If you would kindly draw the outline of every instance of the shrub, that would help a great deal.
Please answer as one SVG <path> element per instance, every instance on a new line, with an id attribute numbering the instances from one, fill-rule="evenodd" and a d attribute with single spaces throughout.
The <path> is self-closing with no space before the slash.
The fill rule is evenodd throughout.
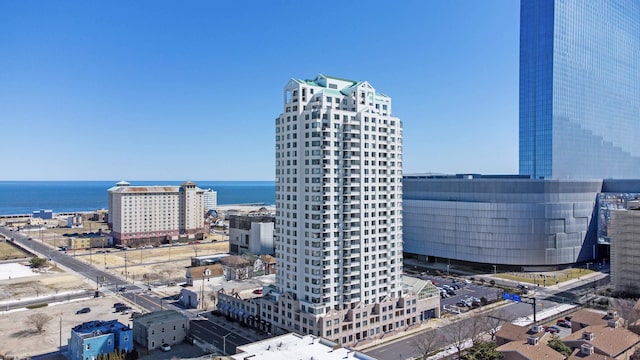
<path id="1" fill-rule="evenodd" d="M 28 309 L 35 309 L 45 307 L 49 306 L 48 305 L 47 303 L 38 303 L 36 304 L 27 305 L 26 308 Z"/>

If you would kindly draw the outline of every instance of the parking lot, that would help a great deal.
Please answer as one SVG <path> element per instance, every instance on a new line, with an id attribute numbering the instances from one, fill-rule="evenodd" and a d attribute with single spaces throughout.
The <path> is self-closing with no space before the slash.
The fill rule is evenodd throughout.
<path id="1" fill-rule="evenodd" d="M 459 313 L 464 312 L 477 305 L 479 305 L 484 297 L 489 303 L 495 300 L 500 296 L 502 289 L 470 283 L 462 278 L 448 278 L 430 275 L 419 275 L 418 277 L 424 280 L 430 280 L 435 286 L 444 290 L 447 295 L 441 295 L 441 308 L 443 312 L 454 313 Z M 447 291 L 447 287 L 452 290 Z M 463 304 L 464 301 L 468 304 Z"/>
<path id="2" fill-rule="evenodd" d="M 132 325 L 130 314 L 115 311 L 113 304 L 117 302 L 123 302 L 136 311 L 141 311 L 136 306 L 118 296 L 113 295 L 97 298 L 89 298 L 54 304 L 36 309 L 4 312 L 0 312 L 0 353 L 21 358 L 50 353 L 57 353 L 61 346 L 66 349 L 67 342 L 70 335 L 71 328 L 83 322 L 95 320 L 111 320 L 116 319 L 126 325 Z M 51 316 L 51 320 L 44 325 L 43 332 L 39 333 L 35 330 L 33 325 L 28 320 L 29 314 L 42 313 Z"/>

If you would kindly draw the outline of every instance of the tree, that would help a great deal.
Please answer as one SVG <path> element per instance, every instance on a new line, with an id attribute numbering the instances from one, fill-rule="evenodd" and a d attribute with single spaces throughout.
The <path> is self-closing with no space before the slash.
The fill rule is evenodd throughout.
<path id="1" fill-rule="evenodd" d="M 28 316 L 26 321 L 28 325 L 33 326 L 34 326 L 39 333 L 43 332 L 44 327 L 47 323 L 51 321 L 52 317 L 46 314 L 42 313 L 35 313 Z"/>
<path id="2" fill-rule="evenodd" d="M 474 344 L 471 348 L 469 348 L 463 357 L 464 360 L 500 360 L 504 358 L 504 354 L 496 350 L 497 346 L 496 342 L 483 341 L 479 341 Z"/>
<path id="3" fill-rule="evenodd" d="M 572 351 L 572 349 L 563 342 L 562 341 L 557 335 L 552 335 L 552 338 L 548 341 L 547 345 L 551 348 L 560 353 L 567 358 L 571 355 Z"/>
<path id="4" fill-rule="evenodd" d="M 510 312 L 503 308 L 498 308 L 485 315 L 485 321 L 487 329 L 487 333 L 491 336 L 491 341 L 495 341 L 495 336 L 498 331 L 503 324 L 510 321 L 514 320 L 515 316 Z"/>
<path id="5" fill-rule="evenodd" d="M 467 325 L 469 328 L 469 336 L 474 344 L 480 341 L 481 336 L 488 330 L 486 321 L 484 317 L 479 314 L 475 314 L 467 319 Z"/>
<path id="6" fill-rule="evenodd" d="M 46 259 L 37 257 L 33 257 L 30 261 L 30 267 L 34 268 L 38 268 L 42 267 L 47 263 Z"/>
<path id="7" fill-rule="evenodd" d="M 457 358 L 461 359 L 462 350 L 466 348 L 475 336 L 472 332 L 472 323 L 471 319 L 467 318 L 462 320 L 451 323 L 450 325 L 443 328 L 441 328 L 443 332 L 444 337 L 447 343 L 454 347 L 457 351 Z"/>
<path id="8" fill-rule="evenodd" d="M 435 351 L 438 350 L 445 345 L 444 341 L 444 337 L 441 332 L 437 328 L 435 330 L 423 333 L 419 336 L 414 339 L 413 344 L 415 349 L 418 354 L 418 358 L 425 359 Z"/>

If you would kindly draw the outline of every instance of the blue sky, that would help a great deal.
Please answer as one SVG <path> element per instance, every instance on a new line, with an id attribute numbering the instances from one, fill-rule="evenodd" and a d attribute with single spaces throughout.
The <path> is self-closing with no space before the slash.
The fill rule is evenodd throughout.
<path id="1" fill-rule="evenodd" d="M 274 180 L 274 119 L 282 112 L 283 88 L 289 78 L 313 78 L 319 73 L 368 82 L 393 98 L 393 114 L 401 118 L 404 128 L 404 173 L 428 172 L 501 174 L 518 172 L 518 103 L 519 1 L 510 0 L 477 1 L 473 0 L 357 1 L 118 1 L 54 1 L 0 0 L 0 135 L 0 180 Z"/>

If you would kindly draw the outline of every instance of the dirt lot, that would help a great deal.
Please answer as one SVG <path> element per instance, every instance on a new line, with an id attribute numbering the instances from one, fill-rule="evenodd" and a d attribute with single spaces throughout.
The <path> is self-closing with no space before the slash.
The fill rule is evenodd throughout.
<path id="1" fill-rule="evenodd" d="M 66 292 L 85 289 L 93 289 L 93 286 L 91 286 L 80 277 L 74 274 L 58 273 L 52 273 L 9 280 L 0 281 L 0 299 L 22 299 Z"/>
<path id="2" fill-rule="evenodd" d="M 113 303 L 118 302 L 128 302 L 124 299 L 115 295 L 110 297 L 94 298 L 53 305 L 45 308 L 4 313 L 0 313 L 0 354 L 25 357 L 59 351 L 60 339 L 60 328 L 62 328 L 62 345 L 66 346 L 70 333 L 71 328 L 85 321 L 118 319 L 122 323 L 131 325 L 130 316 L 113 312 Z M 42 333 L 37 333 L 34 328 L 27 320 L 28 316 L 35 313 L 46 313 L 53 318 L 46 324 Z M 90 313 L 76 315 L 76 311 L 85 307 L 90 307 Z M 136 308 L 134 304 L 128 303 L 130 307 Z"/>
<path id="3" fill-rule="evenodd" d="M 127 278 L 136 282 L 166 282 L 170 280 L 183 279 L 186 271 L 184 267 L 191 266 L 190 257 L 216 254 L 229 252 L 229 242 L 210 242 L 206 243 L 156 248 L 122 251 L 115 249 L 107 249 L 111 252 L 93 249 L 102 253 L 98 253 L 83 251 L 81 256 L 77 256 L 77 258 L 98 267 L 123 276 L 125 275 L 125 260 L 126 266 Z"/>

